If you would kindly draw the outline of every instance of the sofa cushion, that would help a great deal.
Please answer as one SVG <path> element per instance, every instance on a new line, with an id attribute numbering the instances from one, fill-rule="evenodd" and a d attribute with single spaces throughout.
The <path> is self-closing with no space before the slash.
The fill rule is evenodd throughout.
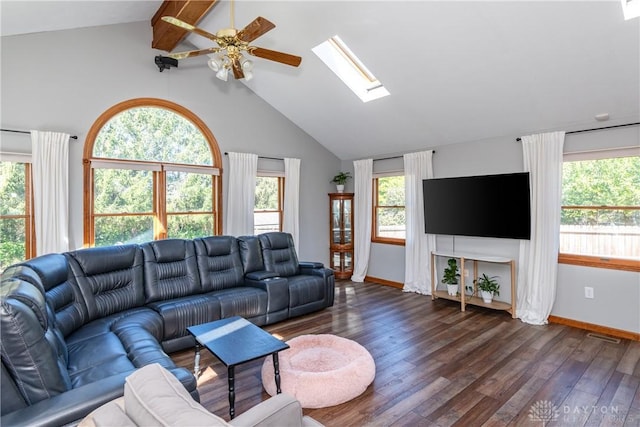
<path id="1" fill-rule="evenodd" d="M 220 304 L 217 298 L 212 294 L 201 294 L 150 303 L 148 306 L 160 314 L 164 325 L 164 334 L 161 341 L 170 340 L 179 337 L 187 335 L 187 327 L 220 319 L 221 317 Z"/>
<path id="2" fill-rule="evenodd" d="M 282 277 L 288 277 L 300 274 L 299 268 L 299 264 L 292 236 L 288 233 L 278 232 L 271 232 L 259 235 L 258 238 L 261 244 L 265 270 L 275 272 Z"/>
<path id="3" fill-rule="evenodd" d="M 261 289 L 253 287 L 236 287 L 238 288 L 218 291 L 213 294 L 220 301 L 221 313 L 221 318 L 226 318 L 236 316 L 241 316 L 247 319 L 252 319 L 258 317 L 264 318 L 267 312 L 267 292 Z M 262 319 L 260 323 L 264 323 L 265 319 Z"/>
<path id="4" fill-rule="evenodd" d="M 202 293 L 196 261 L 194 244 L 192 240 L 176 239 L 166 239 L 148 242 L 142 245 L 142 249 L 144 256 L 144 290 L 146 298 L 146 303 L 161 301 Z"/>
<path id="5" fill-rule="evenodd" d="M 224 420 L 211 413 L 195 401 L 173 374 L 163 369 L 157 364 L 151 364 L 137 371 L 126 379 L 124 395 L 126 413 L 137 425 L 144 426 L 158 425 L 163 426 L 229 426 Z"/>
<path id="6" fill-rule="evenodd" d="M 33 284 L 42 289 L 46 296 L 47 303 L 55 320 L 49 323 L 55 323 L 55 327 L 63 337 L 81 327 L 87 320 L 88 316 L 85 303 L 78 287 L 73 285 L 69 280 L 69 265 L 66 257 L 61 254 L 47 254 L 24 262 L 7 270 L 13 277 L 21 279 Z"/>
<path id="7" fill-rule="evenodd" d="M 238 239 L 238 244 L 240 249 L 241 259 L 245 275 L 254 272 L 258 272 L 266 270 L 264 263 L 261 245 L 260 242 L 256 236 L 240 236 Z"/>
<path id="8" fill-rule="evenodd" d="M 194 240 L 199 275 L 203 291 L 208 292 L 223 289 L 231 288 L 242 285 L 244 281 L 243 266 L 240 257 L 240 253 L 237 240 L 231 236 L 211 236 L 204 238 L 199 238 Z"/>
<path id="9" fill-rule="evenodd" d="M 70 388 L 70 381 L 66 371 L 61 369 L 55 347 L 51 345 L 47 335 L 49 328 L 47 310 L 44 296 L 40 288 L 22 280 L 16 279 L 3 279 L 0 291 L 0 329 L 2 333 L 1 358 L 26 403 L 30 405 L 39 401 L 64 392 Z"/>
<path id="10" fill-rule="evenodd" d="M 74 388 L 111 376 L 123 373 L 132 372 L 137 368 L 149 363 L 158 362 L 169 369 L 175 366 L 168 356 L 162 349 L 159 343 L 163 328 L 161 317 L 151 309 L 145 307 L 115 314 L 111 316 L 91 322 L 67 338 L 67 346 L 69 353 L 68 371 Z"/>
<path id="11" fill-rule="evenodd" d="M 82 294 L 88 314 L 88 321 L 103 318 L 115 313 L 142 306 L 144 302 L 142 258 L 142 253 L 138 245 L 124 245 L 120 246 L 99 247 L 84 249 L 66 253 L 73 276 L 72 280 Z"/>

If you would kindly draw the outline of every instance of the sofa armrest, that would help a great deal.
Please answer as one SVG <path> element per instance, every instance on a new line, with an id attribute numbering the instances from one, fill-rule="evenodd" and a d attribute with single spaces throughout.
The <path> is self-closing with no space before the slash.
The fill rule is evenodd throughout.
<path id="1" fill-rule="evenodd" d="M 60 426 L 78 421 L 95 409 L 104 404 L 123 395 L 125 379 L 131 372 L 127 372 L 109 377 L 65 392 L 21 409 L 4 415 L 0 419 L 0 425 L 11 426 Z"/>
<path id="2" fill-rule="evenodd" d="M 251 427 L 258 426 L 300 427 L 304 426 L 303 419 L 302 408 L 299 402 L 292 396 L 282 393 L 274 396 L 253 407 L 230 421 L 228 425 L 235 426 Z"/>
<path id="3" fill-rule="evenodd" d="M 289 307 L 289 291 L 287 279 L 279 277 L 267 278 L 260 280 L 255 280 L 250 278 L 252 273 L 248 273 L 245 279 L 245 285 L 261 289 L 267 292 L 267 313 L 274 313 Z"/>
<path id="4" fill-rule="evenodd" d="M 248 273 L 244 276 L 248 279 L 256 281 L 261 281 L 266 279 L 278 277 L 278 274 L 274 272 L 266 271 L 262 270 L 264 271 L 256 271 Z"/>
<path id="5" fill-rule="evenodd" d="M 320 269 L 324 268 L 324 264 L 320 262 L 312 262 L 303 261 L 299 262 L 299 267 L 301 270 L 308 269 Z"/>

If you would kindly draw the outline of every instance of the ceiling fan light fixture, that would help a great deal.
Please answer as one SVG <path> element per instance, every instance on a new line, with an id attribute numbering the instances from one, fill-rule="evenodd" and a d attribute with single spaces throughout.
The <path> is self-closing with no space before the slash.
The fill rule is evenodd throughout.
<path id="1" fill-rule="evenodd" d="M 223 66 L 217 71 L 216 76 L 217 78 L 226 82 L 228 79 L 228 70 L 227 68 Z"/>
<path id="2" fill-rule="evenodd" d="M 241 66 L 244 73 L 250 72 L 253 68 L 253 61 L 246 59 L 246 58 L 241 61 Z"/>
<path id="3" fill-rule="evenodd" d="M 220 59 L 216 58 L 212 58 L 208 61 L 208 65 L 211 70 L 215 72 L 218 72 L 220 69 L 222 65 L 222 61 Z"/>

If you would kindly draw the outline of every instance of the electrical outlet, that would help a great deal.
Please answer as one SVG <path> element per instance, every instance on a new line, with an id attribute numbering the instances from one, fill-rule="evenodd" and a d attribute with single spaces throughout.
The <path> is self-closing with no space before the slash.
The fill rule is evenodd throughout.
<path id="1" fill-rule="evenodd" d="M 584 290 L 585 298 L 592 299 L 594 298 L 594 288 L 592 287 L 584 287 Z"/>
<path id="2" fill-rule="evenodd" d="M 470 270 L 466 269 L 464 271 L 464 277 L 468 278 L 469 276 L 469 271 Z"/>

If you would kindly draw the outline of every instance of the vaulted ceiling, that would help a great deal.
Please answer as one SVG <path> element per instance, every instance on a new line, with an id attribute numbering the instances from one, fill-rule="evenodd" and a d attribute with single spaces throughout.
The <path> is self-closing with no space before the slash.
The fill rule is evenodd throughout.
<path id="1" fill-rule="evenodd" d="M 341 159 L 387 156 L 447 144 L 477 141 L 554 130 L 573 130 L 598 126 L 593 116 L 608 112 L 610 119 L 606 125 L 640 121 L 640 19 L 624 20 L 619 1 L 401 1 L 239 1 L 235 4 L 235 25 L 239 29 L 260 15 L 275 23 L 277 27 L 251 43 L 258 46 L 303 56 L 301 67 L 294 68 L 258 58 L 254 60 L 254 78 L 250 82 L 212 79 L 208 84 L 244 84 Z M 162 1 L 95 2 L 83 1 L 14 2 L 2 0 L 2 35 L 143 20 L 150 22 Z M 310 51 L 313 47 L 337 33 L 392 94 L 364 104 Z M 230 10 L 228 1 L 218 0 L 197 25 L 212 33 L 229 26 Z M 178 49 L 211 47 L 213 42 L 196 34 L 189 34 Z M 184 59 L 192 66 L 206 67 L 207 56 Z M 167 52 L 150 48 L 150 56 Z"/>

